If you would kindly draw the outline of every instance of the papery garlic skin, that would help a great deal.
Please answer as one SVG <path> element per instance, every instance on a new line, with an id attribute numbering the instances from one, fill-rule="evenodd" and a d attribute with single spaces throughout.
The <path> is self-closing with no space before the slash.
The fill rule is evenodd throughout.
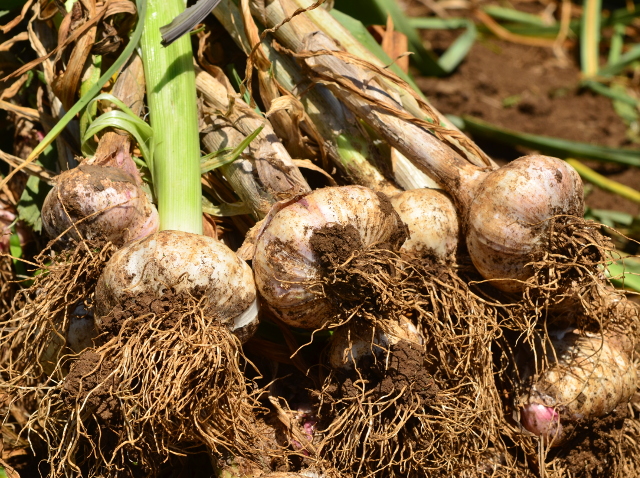
<path id="1" fill-rule="evenodd" d="M 356 330 L 348 325 L 337 329 L 332 337 L 328 352 L 328 360 L 330 367 L 334 370 L 340 369 L 346 371 L 353 370 L 360 359 L 373 354 L 379 355 L 385 352 L 390 347 L 403 340 L 422 347 L 425 342 L 424 338 L 410 320 L 404 318 L 397 322 L 388 322 L 389 330 L 385 332 L 381 330 L 368 325 Z"/>
<path id="2" fill-rule="evenodd" d="M 470 206 L 466 218 L 468 251 L 476 268 L 486 279 L 500 279 L 492 281 L 492 285 L 507 292 L 521 292 L 524 287 L 520 281 L 526 281 L 531 275 L 531 271 L 524 266 L 537 258 L 548 248 L 549 232 L 552 218 L 557 215 L 569 215 L 582 217 L 584 207 L 582 182 L 578 174 L 570 165 L 558 159 L 539 155 L 533 155 L 520 158 L 492 172 L 482 183 Z"/>
<path id="3" fill-rule="evenodd" d="M 130 241 L 142 238 L 157 231 L 159 226 L 159 218 L 156 208 L 149 201 L 145 193 L 138 185 L 134 177 L 128 173 L 117 168 L 87 165 L 82 165 L 64 172 L 58 176 L 56 184 L 45 199 L 42 210 L 42 219 L 45 230 L 51 238 L 56 238 L 62 234 L 64 238 L 77 240 L 81 239 L 110 241 L 117 245 L 122 245 Z"/>
<path id="4" fill-rule="evenodd" d="M 628 401 L 635 392 L 637 384 L 637 375 L 634 364 L 627 350 L 628 345 L 626 338 L 620 335 L 599 335 L 570 330 L 553 333 L 550 338 L 552 351 L 549 346 L 545 357 L 550 361 L 549 367 L 538 376 L 527 395 L 522 401 L 521 422 L 524 427 L 533 433 L 542 436 L 554 446 L 561 444 L 566 437 L 563 433 L 563 423 L 594 419 L 610 413 L 619 405 Z M 534 373 L 525 365 L 525 377 Z"/>
<path id="5" fill-rule="evenodd" d="M 391 202 L 402 220 L 408 227 L 410 237 L 405 241 L 400 250 L 406 253 L 431 256 L 439 261 L 454 262 L 459 239 L 459 226 L 457 212 L 453 203 L 447 194 L 440 190 L 424 188 L 405 191 L 391 198 Z"/>
<path id="6" fill-rule="evenodd" d="M 177 293 L 187 292 L 197 297 L 204 295 L 208 300 L 205 314 L 219 319 L 220 323 L 227 326 L 243 342 L 249 339 L 258 326 L 258 308 L 255 285 L 251 268 L 225 245 L 209 237 L 178 231 L 165 230 L 130 244 L 117 251 L 105 267 L 96 287 L 96 324 L 99 329 L 101 321 L 114 307 L 133 295 L 151 294 L 159 297 L 170 287 Z"/>
<path id="7" fill-rule="evenodd" d="M 311 246 L 311 239 L 315 231 L 327 225 L 337 225 L 353 228 L 359 236 L 362 247 L 394 241 L 398 235 L 399 228 L 405 228 L 387 198 L 361 186 L 345 186 L 320 189 L 298 198 L 268 217 L 262 230 L 257 239 L 253 263 L 258 290 L 275 314 L 288 325 L 303 328 L 316 329 L 322 326 L 332 313 L 332 306 L 318 286 L 324 272 Z"/>

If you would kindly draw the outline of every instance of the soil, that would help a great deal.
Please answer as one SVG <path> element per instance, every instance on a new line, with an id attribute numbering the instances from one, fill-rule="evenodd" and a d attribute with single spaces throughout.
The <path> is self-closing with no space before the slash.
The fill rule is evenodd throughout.
<path id="1" fill-rule="evenodd" d="M 333 395 L 337 398 L 354 398 L 362 395 L 362 384 L 364 380 L 367 392 L 371 392 L 370 401 L 400 393 L 405 388 L 404 394 L 396 401 L 396 407 L 401 407 L 415 396 L 419 397 L 422 406 L 426 407 L 435 399 L 438 389 L 431 375 L 427 372 L 425 354 L 419 347 L 405 340 L 400 340 L 397 344 L 390 347 L 388 357 L 375 357 L 367 355 L 359 359 L 357 363 L 358 370 L 346 372 L 337 371 L 338 382 L 333 390 Z"/>
<path id="2" fill-rule="evenodd" d="M 350 258 L 353 252 L 362 249 L 363 245 L 358 232 L 355 227 L 351 225 L 329 224 L 315 230 L 310 239 L 310 246 L 317 257 L 321 265 L 326 268 L 344 263 Z"/>
<path id="3" fill-rule="evenodd" d="M 584 426 L 575 428 L 575 438 L 561 449 L 560 455 L 566 463 L 570 476 L 583 477 L 612 476 L 615 468 L 615 457 L 618 451 L 619 443 L 625 419 L 629 416 L 626 404 L 620 406 L 609 415 L 598 419 Z M 601 457 L 611 457 L 608 460 Z"/>
<path id="4" fill-rule="evenodd" d="M 490 38 L 482 38 L 477 41 L 464 61 L 452 75 L 444 79 L 416 77 L 418 85 L 437 109 L 445 114 L 468 115 L 498 126 L 521 132 L 554 137 L 612 147 L 638 148 L 638 144 L 631 144 L 626 135 L 626 125 L 613 109 L 611 100 L 579 87 L 580 73 L 575 51 L 569 51 L 566 58 L 557 58 L 551 48 L 527 46 Z M 640 214 L 640 205 L 604 191 L 594 186 L 585 201 L 589 207 L 600 209 L 613 209 L 635 215 Z M 588 165 L 605 176 L 636 189 L 640 184 L 640 169 L 590 161 Z M 487 143 L 475 138 L 483 149 L 498 162 L 509 161 L 531 151 Z M 423 37 L 438 51 L 443 52 L 462 31 L 423 30 Z M 415 15 L 425 14 L 415 9 Z"/>
<path id="5" fill-rule="evenodd" d="M 118 400 L 112 395 L 111 390 L 117 385 L 115 376 L 111 375 L 115 369 L 115 365 L 92 349 L 86 349 L 80 356 L 73 366 L 65 379 L 62 391 L 62 396 L 66 406 L 72 409 L 86 401 L 85 410 L 93 414 L 105 423 L 111 422 L 115 417 L 119 408 Z"/>
<path id="6" fill-rule="evenodd" d="M 128 320 L 132 318 L 141 318 L 153 314 L 160 316 L 164 316 L 172 312 L 162 320 L 162 330 L 167 330 L 172 328 L 182 319 L 184 312 L 181 307 L 192 297 L 187 294 L 176 294 L 173 289 L 167 288 L 161 297 L 156 296 L 158 295 L 152 293 L 144 294 L 137 294 L 127 298 L 113 308 L 110 313 L 101 320 L 99 326 L 99 331 L 107 334 L 103 337 L 107 340 L 120 334 L 123 325 Z M 133 328 L 123 333 L 127 334 L 133 333 L 138 321 L 132 322 Z"/>

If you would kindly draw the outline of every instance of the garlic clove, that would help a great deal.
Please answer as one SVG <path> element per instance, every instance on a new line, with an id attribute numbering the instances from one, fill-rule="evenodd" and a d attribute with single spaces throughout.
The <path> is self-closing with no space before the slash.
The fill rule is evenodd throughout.
<path id="1" fill-rule="evenodd" d="M 159 224 L 158 211 L 149 201 L 144 191 L 137 185 L 135 180 L 129 173 L 116 168 L 86 165 L 82 165 L 60 174 L 54 187 L 45 198 L 42 210 L 42 219 L 45 230 L 50 237 L 55 238 L 63 234 L 65 239 L 78 239 L 111 241 L 118 246 L 130 241 L 139 239 L 157 231 Z"/>
<path id="2" fill-rule="evenodd" d="M 165 230 L 132 243 L 117 251 L 105 267 L 96 287 L 96 324 L 99 329 L 102 319 L 116 306 L 132 295 L 147 295 L 160 296 L 171 287 L 176 293 L 189 293 L 197 297 L 204 295 L 209 300 L 204 313 L 219 320 L 221 324 L 226 325 L 243 343 L 253 334 L 258 326 L 258 307 L 252 271 L 248 265 L 240 259 L 225 245 L 209 237 L 178 231 Z"/>
<path id="3" fill-rule="evenodd" d="M 564 330 L 551 333 L 550 344 L 546 353 L 546 359 L 550 362 L 548 367 L 540 373 L 526 396 L 522 399 L 521 424 L 531 432 L 542 436 L 557 446 L 566 438 L 563 434 L 563 421 L 574 422 L 593 419 L 610 413 L 619 405 L 629 400 L 636 390 L 637 376 L 634 364 L 624 347 L 627 343 L 626 337 L 612 334 L 604 335 L 584 333 L 574 330 Z M 527 363 L 523 368 L 525 377 L 534 376 L 534 372 Z"/>
<path id="4" fill-rule="evenodd" d="M 574 169 L 562 160 L 540 155 L 533 155 L 520 158 L 493 172 L 484 180 L 470 206 L 466 217 L 467 227 L 467 248 L 475 266 L 486 279 L 507 279 L 493 281 L 492 285 L 506 292 L 520 292 L 525 288 L 520 281 L 526 281 L 532 273 L 525 265 L 540 256 L 548 248 L 549 240 L 550 219 L 558 215 L 583 216 L 583 187 L 580 177 Z"/>
<path id="5" fill-rule="evenodd" d="M 278 212 L 270 214 L 256 241 L 253 263 L 258 290 L 274 313 L 287 324 L 300 328 L 316 329 L 322 326 L 332 313 L 332 306 L 317 285 L 325 272 L 322 263 L 323 257 L 319 257 L 314 250 L 312 243 L 326 227 L 336 226 L 336 241 L 327 240 L 328 249 L 335 246 L 335 254 L 345 253 L 349 256 L 349 248 L 356 250 L 376 244 L 395 244 L 404 238 L 404 227 L 386 196 L 377 194 L 369 189 L 361 186 L 345 186 L 320 189 L 289 202 L 284 207 L 274 206 Z"/>
<path id="6" fill-rule="evenodd" d="M 433 257 L 439 261 L 454 262 L 459 238 L 459 228 L 457 212 L 449 196 L 441 190 L 424 188 L 405 191 L 391 198 L 392 204 L 408 228 L 410 236 L 401 247 L 402 252 Z"/>

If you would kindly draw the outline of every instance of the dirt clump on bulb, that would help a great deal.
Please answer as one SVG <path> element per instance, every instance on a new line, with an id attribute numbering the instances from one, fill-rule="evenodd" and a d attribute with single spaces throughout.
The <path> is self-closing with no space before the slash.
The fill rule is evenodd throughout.
<path id="1" fill-rule="evenodd" d="M 619 463 L 619 457 L 616 456 L 623 437 L 625 422 L 629 415 L 626 405 L 621 405 L 609 415 L 598 419 L 583 426 L 576 426 L 573 432 L 574 437 L 558 455 L 557 460 L 569 471 L 571 476 L 580 477 L 602 477 L 615 476 Z"/>
<path id="2" fill-rule="evenodd" d="M 310 240 L 310 244 L 312 249 L 317 256 L 320 263 L 323 267 L 327 268 L 334 264 L 341 264 L 347 261 L 355 251 L 362 249 L 363 245 L 358 232 L 352 225 L 328 224 L 314 230 Z"/>
<path id="3" fill-rule="evenodd" d="M 411 407 L 411 401 L 416 400 L 422 408 L 429 406 L 437 396 L 438 388 L 432 376 L 427 370 L 425 353 L 419 349 L 416 345 L 402 339 L 396 344 L 391 346 L 383 356 L 367 355 L 360 359 L 354 370 L 336 372 L 336 383 L 326 390 L 336 400 L 356 398 L 365 394 L 375 401 L 397 395 L 396 408 Z M 409 393 L 402 394 L 405 389 Z M 365 383 L 366 390 L 362 390 Z"/>
<path id="4" fill-rule="evenodd" d="M 116 416 L 119 405 L 116 399 L 112 396 L 111 392 L 117 385 L 113 372 L 115 371 L 116 365 L 90 348 L 82 352 L 65 378 L 61 393 L 61 397 L 67 407 L 71 408 L 77 403 L 86 403 L 86 407 L 103 423 L 108 423 Z"/>

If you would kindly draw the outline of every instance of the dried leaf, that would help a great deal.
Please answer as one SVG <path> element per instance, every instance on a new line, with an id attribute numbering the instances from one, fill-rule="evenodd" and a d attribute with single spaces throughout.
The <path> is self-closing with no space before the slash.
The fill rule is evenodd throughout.
<path id="1" fill-rule="evenodd" d="M 51 51 L 36 59 L 26 64 L 22 67 L 3 78 L 1 81 L 5 81 L 12 78 L 19 76 L 45 61 L 55 54 L 62 50 L 75 41 L 102 19 L 106 11 L 106 6 L 100 10 L 90 19 L 65 40 L 63 44 L 59 45 Z"/>
<path id="2" fill-rule="evenodd" d="M 0 52 L 3 51 L 8 51 L 12 46 L 21 41 L 25 41 L 28 40 L 28 34 L 26 31 L 22 31 L 24 32 L 21 32 L 17 35 L 8 40 L 7 40 L 1 44 L 0 45 Z"/>
<path id="3" fill-rule="evenodd" d="M 331 185 L 336 186 L 338 185 L 333 177 L 323 169 L 313 163 L 309 160 L 299 159 L 294 159 L 293 161 L 295 165 L 299 168 L 303 168 L 311 170 L 319 173 L 326 177 Z"/>
<path id="4" fill-rule="evenodd" d="M 304 108 L 297 98 L 290 96 L 282 96 L 272 101 L 269 109 L 266 114 L 267 118 L 268 118 L 275 113 L 281 111 L 287 111 L 295 120 L 297 124 L 304 116 Z"/>
<path id="5" fill-rule="evenodd" d="M 369 29 L 379 42 L 384 52 L 400 67 L 403 72 L 408 73 L 409 61 L 408 53 L 409 49 L 407 36 L 401 32 L 395 31 L 392 17 L 388 16 L 386 26 L 372 25 Z"/>
<path id="6" fill-rule="evenodd" d="M 28 74 L 24 74 L 20 79 L 15 82 L 9 87 L 3 90 L 0 94 L 0 100 L 10 99 L 16 95 L 19 91 L 22 86 L 28 79 Z"/>
<path id="7" fill-rule="evenodd" d="M 54 92 L 67 110 L 73 105 L 78 87 L 81 79 L 86 61 L 94 44 L 97 31 L 95 24 L 78 39 L 69 59 L 66 63 L 65 69 L 55 78 L 51 85 Z M 91 0 L 84 0 L 82 3 L 87 9 L 89 20 L 96 15 L 95 1 Z M 80 3 L 75 3 L 72 11 L 68 13 L 65 19 L 69 21 L 78 15 L 78 10 L 81 9 Z M 60 50 L 55 58 L 57 62 L 63 50 Z M 59 36 L 59 43 L 64 43 L 64 39 Z M 77 29 L 83 25 L 78 22 Z"/>
<path id="8" fill-rule="evenodd" d="M 28 10 L 33 2 L 33 0 L 28 0 L 24 5 L 22 9 L 20 14 L 13 19 L 8 23 L 0 27 L 0 31 L 6 34 L 21 22 L 25 17 Z"/>

